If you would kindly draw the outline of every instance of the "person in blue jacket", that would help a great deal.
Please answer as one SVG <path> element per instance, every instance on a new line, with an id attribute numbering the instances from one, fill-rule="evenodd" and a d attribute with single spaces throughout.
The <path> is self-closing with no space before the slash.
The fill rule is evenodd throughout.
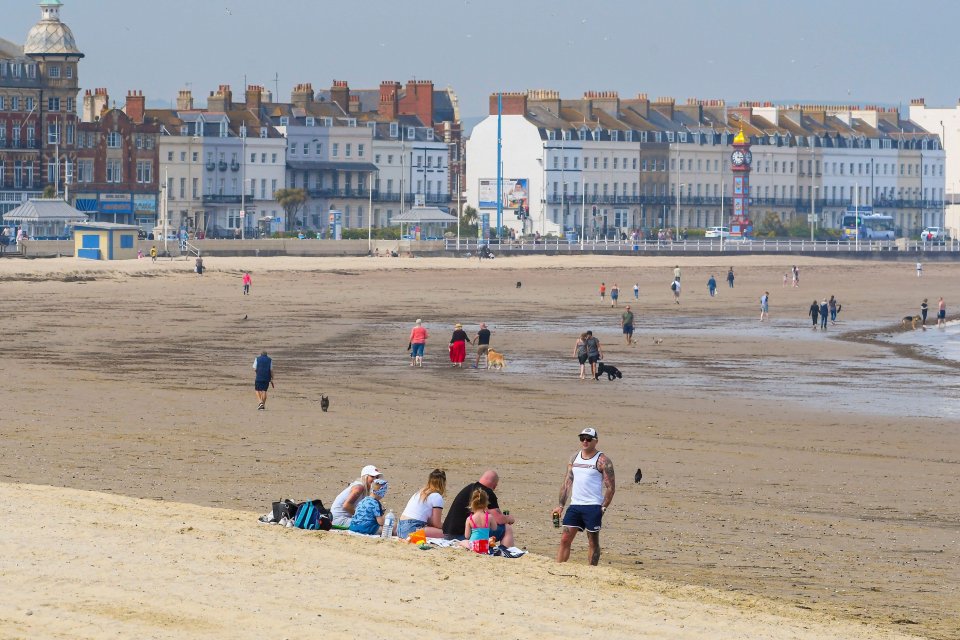
<path id="1" fill-rule="evenodd" d="M 716 295 L 717 283 L 714 275 L 711 275 L 707 283 L 708 288 L 710 296 L 713 297 Z"/>
<path id="2" fill-rule="evenodd" d="M 258 410 L 264 410 L 267 397 L 268 388 L 273 384 L 273 379 L 272 360 L 268 355 L 266 351 L 262 351 L 261 355 L 256 358 L 253 364 L 253 368 L 256 372 L 255 379 L 255 389 L 257 397 L 259 401 Z"/>

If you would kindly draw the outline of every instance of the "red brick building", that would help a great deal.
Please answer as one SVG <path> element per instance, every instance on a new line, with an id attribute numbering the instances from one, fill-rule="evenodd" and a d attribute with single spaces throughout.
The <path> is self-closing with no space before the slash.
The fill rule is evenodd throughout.
<path id="1" fill-rule="evenodd" d="M 105 89 L 85 92 L 83 113 L 92 121 L 80 122 L 77 136 L 76 165 L 70 190 L 70 199 L 76 208 L 85 212 L 95 221 L 136 224 L 146 229 L 156 226 L 159 183 L 159 157 L 158 142 L 161 125 L 152 119 L 145 119 L 145 99 L 141 91 L 128 92 L 124 109 L 108 108 L 109 98 Z"/>

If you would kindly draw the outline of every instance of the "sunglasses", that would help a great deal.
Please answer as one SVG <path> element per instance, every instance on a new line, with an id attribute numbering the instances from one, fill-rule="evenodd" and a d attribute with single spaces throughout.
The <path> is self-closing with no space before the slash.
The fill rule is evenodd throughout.
<path id="1" fill-rule="evenodd" d="M 583 442 L 594 440 L 594 438 L 590 436 L 584 435 L 580 435 L 579 438 L 580 441 Z"/>

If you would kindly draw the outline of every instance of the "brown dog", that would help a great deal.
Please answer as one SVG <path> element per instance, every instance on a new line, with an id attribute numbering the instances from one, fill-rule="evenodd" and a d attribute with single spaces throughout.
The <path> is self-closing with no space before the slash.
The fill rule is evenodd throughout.
<path id="1" fill-rule="evenodd" d="M 505 365 L 504 355 L 490 348 L 487 353 L 487 360 L 488 368 L 502 370 Z"/>
<path id="2" fill-rule="evenodd" d="M 918 316 L 905 316 L 901 321 L 901 328 L 906 328 L 909 324 L 913 330 L 916 330 L 918 325 L 920 324 L 922 320 L 921 316 L 917 315 Z"/>

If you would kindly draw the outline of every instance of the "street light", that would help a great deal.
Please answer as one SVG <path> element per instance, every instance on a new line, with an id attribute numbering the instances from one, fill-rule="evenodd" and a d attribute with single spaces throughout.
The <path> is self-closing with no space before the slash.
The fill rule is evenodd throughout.
<path id="1" fill-rule="evenodd" d="M 677 229 L 676 240 L 679 241 L 680 239 L 680 196 L 682 189 L 686 186 L 685 182 L 678 185 L 677 196 L 677 202 L 676 221 Z"/>

